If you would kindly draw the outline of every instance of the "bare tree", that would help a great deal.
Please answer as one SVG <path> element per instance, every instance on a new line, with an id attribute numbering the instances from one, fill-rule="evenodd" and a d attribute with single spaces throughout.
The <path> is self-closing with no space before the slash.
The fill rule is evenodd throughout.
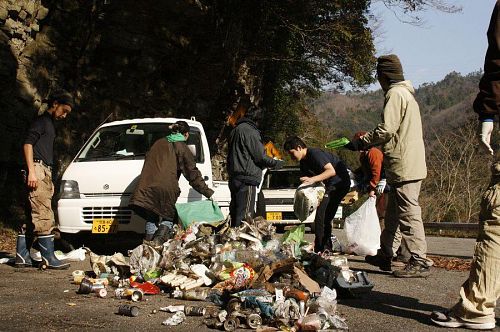
<path id="1" fill-rule="evenodd" d="M 388 9 L 392 11 L 397 18 L 402 22 L 417 25 L 421 25 L 425 23 L 418 13 L 430 9 L 436 10 L 447 13 L 456 13 L 461 11 L 462 7 L 450 3 L 450 1 L 444 0 L 377 0 L 373 2 L 382 2 Z"/>
<path id="2" fill-rule="evenodd" d="M 487 183 L 488 165 L 478 157 L 479 152 L 477 148 L 476 129 L 476 121 L 472 121 L 457 129 L 443 133 L 434 132 L 435 140 L 432 146 L 427 147 L 428 159 L 428 177 L 424 183 L 422 201 L 424 208 L 424 220 L 440 222 L 467 222 L 476 221 L 479 210 L 479 205 L 482 191 Z"/>

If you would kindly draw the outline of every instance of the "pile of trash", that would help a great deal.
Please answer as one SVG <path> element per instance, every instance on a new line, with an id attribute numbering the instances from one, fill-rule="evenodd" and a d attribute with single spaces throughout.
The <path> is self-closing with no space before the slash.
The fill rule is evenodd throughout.
<path id="1" fill-rule="evenodd" d="M 99 256 L 89 251 L 91 265 L 96 278 L 91 278 L 82 271 L 73 271 L 74 282 L 80 285 L 78 292 L 84 294 L 95 293 L 101 297 L 107 297 L 109 289 L 113 289 L 115 297 L 138 301 L 144 300 L 144 296 L 163 293 L 177 299 L 212 302 L 209 306 L 173 305 L 159 309 L 174 314 L 161 324 L 168 325 L 179 325 L 189 316 L 203 316 L 207 327 L 230 331 L 240 328 L 275 330 L 291 329 L 312 331 L 329 329 L 348 330 L 345 319 L 339 316 L 336 305 L 337 296 L 356 296 L 370 291 L 373 287 L 365 272 L 354 272 L 349 268 L 346 256 L 331 253 L 319 255 L 314 253 L 311 244 L 304 240 L 305 227 L 301 224 L 278 237 L 273 225 L 262 218 L 248 219 L 240 228 L 229 228 L 227 222 L 217 225 L 194 223 L 184 229 L 178 229 L 175 237 L 165 242 L 162 248 L 156 248 L 143 244 L 130 251 L 128 257 L 118 253 L 111 256 Z M 130 316 L 136 316 L 138 311 L 136 306 L 124 305 L 119 308 L 119 313 Z"/>

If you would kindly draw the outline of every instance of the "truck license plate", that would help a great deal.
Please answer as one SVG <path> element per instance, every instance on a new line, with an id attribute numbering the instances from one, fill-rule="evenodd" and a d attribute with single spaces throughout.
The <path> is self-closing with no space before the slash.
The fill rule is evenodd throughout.
<path id="1" fill-rule="evenodd" d="M 116 219 L 110 218 L 106 218 L 102 219 L 93 219 L 92 232 L 93 233 L 103 234 L 107 234 L 116 233 L 118 226 L 118 222 L 114 220 Z"/>
<path id="2" fill-rule="evenodd" d="M 269 222 L 270 221 L 282 220 L 282 212 L 267 212 L 266 214 L 266 218 Z"/>

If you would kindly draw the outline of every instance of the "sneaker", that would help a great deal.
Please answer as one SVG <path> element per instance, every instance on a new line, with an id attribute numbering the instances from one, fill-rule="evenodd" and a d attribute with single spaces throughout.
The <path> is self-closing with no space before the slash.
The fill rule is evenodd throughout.
<path id="1" fill-rule="evenodd" d="M 489 330 L 495 328 L 495 322 L 485 323 L 480 323 L 468 322 L 463 320 L 458 317 L 456 317 L 452 311 L 448 310 L 443 312 L 437 311 L 433 311 L 431 315 L 431 320 L 436 324 L 442 327 L 455 328 L 463 327 L 464 328 L 479 330 Z"/>
<path id="2" fill-rule="evenodd" d="M 414 261 L 411 261 L 407 264 L 406 264 L 405 268 L 400 270 L 395 270 L 393 273 L 395 277 L 402 278 L 417 278 L 426 277 L 430 275 L 430 268 L 426 266 L 424 266 Z"/>
<path id="3" fill-rule="evenodd" d="M 392 271 L 391 264 L 391 260 L 378 255 L 374 255 L 376 256 L 365 256 L 365 262 L 366 262 L 371 265 L 379 267 L 380 270 L 385 271 Z"/>

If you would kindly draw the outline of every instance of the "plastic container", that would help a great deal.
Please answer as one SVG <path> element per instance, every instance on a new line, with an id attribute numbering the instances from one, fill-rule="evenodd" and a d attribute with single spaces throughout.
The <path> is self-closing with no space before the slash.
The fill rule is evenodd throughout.
<path id="1" fill-rule="evenodd" d="M 186 290 L 174 290 L 172 294 L 173 298 L 178 298 L 186 300 L 196 300 L 205 301 L 209 294 L 211 289 L 207 287 L 199 287 L 194 289 Z"/>

